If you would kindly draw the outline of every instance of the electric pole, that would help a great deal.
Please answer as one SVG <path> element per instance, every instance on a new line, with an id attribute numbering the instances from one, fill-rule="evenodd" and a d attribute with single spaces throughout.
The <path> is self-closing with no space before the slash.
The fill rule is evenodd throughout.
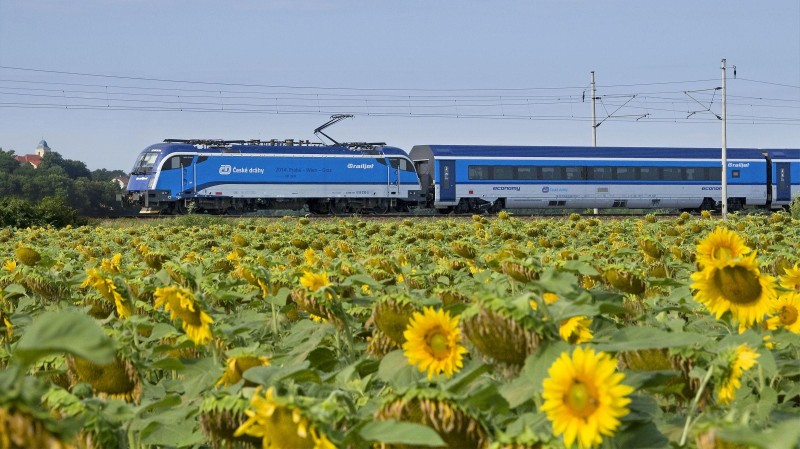
<path id="1" fill-rule="evenodd" d="M 721 193 L 722 199 L 721 203 L 722 219 L 727 220 L 728 205 L 727 186 L 727 153 L 726 130 L 726 59 L 722 59 L 722 100 L 721 107 L 722 129 L 721 165 L 722 172 L 721 181 Z"/>

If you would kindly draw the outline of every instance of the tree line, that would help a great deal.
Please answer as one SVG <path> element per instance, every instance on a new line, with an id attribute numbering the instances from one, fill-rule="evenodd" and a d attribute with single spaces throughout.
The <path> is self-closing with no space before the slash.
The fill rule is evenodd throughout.
<path id="1" fill-rule="evenodd" d="M 116 182 L 111 182 L 115 177 L 128 175 L 121 170 L 89 170 L 83 162 L 67 159 L 53 151 L 45 153 L 39 166 L 35 169 L 31 164 L 18 162 L 13 150 L 5 151 L 0 147 L 0 226 L 16 226 L 47 225 L 62 226 L 79 222 L 81 217 L 111 216 L 122 214 L 121 205 L 116 199 L 123 191 Z"/>

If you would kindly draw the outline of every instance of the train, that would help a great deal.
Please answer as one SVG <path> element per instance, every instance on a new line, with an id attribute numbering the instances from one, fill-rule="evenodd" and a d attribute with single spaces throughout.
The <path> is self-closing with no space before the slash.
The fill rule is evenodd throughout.
<path id="1" fill-rule="evenodd" d="M 331 214 L 408 212 L 417 208 L 433 209 L 441 213 L 463 213 L 494 212 L 505 209 L 577 209 L 596 208 L 720 210 L 722 201 L 722 150 L 718 148 L 452 145 L 416 145 L 408 152 L 381 142 L 339 143 L 323 132 L 326 127 L 350 116 L 337 114 L 313 132 L 332 143 L 313 143 L 307 140 L 227 140 L 171 139 L 146 147 L 136 159 L 127 187 L 126 203 L 140 207 L 141 214 L 179 214 L 188 213 L 241 214 L 268 209 L 306 210 L 315 214 Z M 771 210 L 787 208 L 800 192 L 800 149 L 733 148 L 725 150 L 728 211 L 756 208 Z"/>
<path id="2" fill-rule="evenodd" d="M 721 148 L 441 145 L 416 145 L 408 153 L 399 148 L 378 144 L 316 144 L 305 141 L 221 141 L 169 139 L 144 149 L 135 162 L 127 188 L 128 201 L 141 206 L 141 213 L 180 214 L 190 211 L 213 213 L 245 213 L 265 209 L 291 209 L 326 214 L 407 212 L 415 208 L 434 209 L 442 213 L 471 213 L 509 209 L 571 209 L 600 208 L 718 210 L 721 204 Z M 728 209 L 734 211 L 746 208 L 780 209 L 788 207 L 800 191 L 800 149 L 728 148 L 727 153 Z"/>

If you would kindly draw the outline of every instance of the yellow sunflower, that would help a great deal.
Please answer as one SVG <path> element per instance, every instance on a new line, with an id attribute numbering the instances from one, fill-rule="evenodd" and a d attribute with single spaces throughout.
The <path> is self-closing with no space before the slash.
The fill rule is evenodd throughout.
<path id="1" fill-rule="evenodd" d="M 241 357 L 230 357 L 227 362 L 226 370 L 216 384 L 218 386 L 228 386 L 233 385 L 242 380 L 244 372 L 251 368 L 261 366 L 269 366 L 270 364 L 269 360 L 265 357 L 247 356 Z"/>
<path id="2" fill-rule="evenodd" d="M 585 316 L 574 316 L 560 322 L 559 333 L 563 340 L 571 344 L 580 344 L 591 340 L 593 337 L 590 327 L 592 322 L 593 321 Z"/>
<path id="3" fill-rule="evenodd" d="M 235 431 L 234 436 L 248 435 L 262 439 L 262 448 L 267 449 L 282 449 L 286 448 L 299 449 L 335 449 L 334 445 L 305 417 L 300 409 L 277 401 L 274 395 L 274 388 L 270 387 L 267 391 L 265 396 L 261 396 L 261 387 L 259 387 L 251 399 L 250 408 L 244 412 L 249 418 Z"/>
<path id="4" fill-rule="evenodd" d="M 103 259 L 101 263 L 101 267 L 105 272 L 114 274 L 121 272 L 121 257 L 122 257 L 120 253 L 116 253 L 109 259 Z"/>
<path id="5" fill-rule="evenodd" d="M 558 300 L 558 295 L 554 293 L 549 292 L 545 292 L 547 293 L 542 294 L 542 298 L 547 305 L 551 304 Z M 531 300 L 530 305 L 533 310 L 538 310 L 538 306 L 536 302 L 537 301 Z"/>
<path id="6" fill-rule="evenodd" d="M 318 274 L 308 271 L 306 271 L 301 277 L 299 283 L 304 287 L 313 292 L 314 292 L 324 287 L 331 285 L 326 272 Z"/>
<path id="7" fill-rule="evenodd" d="M 576 440 L 581 449 L 594 447 L 602 444 L 602 436 L 612 436 L 620 424 L 619 418 L 626 416 L 629 412 L 627 406 L 631 401 L 627 396 L 635 390 L 631 387 L 621 383 L 625 375 L 616 372 L 616 361 L 605 353 L 576 347 L 571 356 L 565 352 L 551 365 L 548 371 L 549 377 L 543 381 L 543 393 L 544 403 L 541 408 L 551 422 L 555 436 L 563 435 L 565 445 L 570 449 Z"/>
<path id="8" fill-rule="evenodd" d="M 118 290 L 112 278 L 104 277 L 102 273 L 94 267 L 86 271 L 88 275 L 80 287 L 84 288 L 90 286 L 97 290 L 104 298 L 115 304 L 117 313 L 120 318 L 129 318 L 131 315 L 131 306 L 130 301 L 125 298 Z"/>
<path id="9" fill-rule="evenodd" d="M 210 325 L 214 321 L 196 304 L 192 291 L 182 287 L 176 286 L 158 287 L 154 294 L 155 303 L 153 307 L 158 308 L 164 305 L 165 310 L 170 311 L 172 320 L 177 318 L 181 319 L 183 329 L 187 335 L 194 343 L 199 345 L 204 344 L 210 341 L 212 336 Z"/>
<path id="10" fill-rule="evenodd" d="M 427 371 L 429 381 L 435 375 L 443 374 L 449 378 L 454 373 L 459 371 L 463 365 L 462 359 L 467 350 L 460 343 L 462 339 L 461 331 L 458 326 L 459 316 L 451 317 L 449 313 L 442 310 L 436 310 L 432 307 L 425 307 L 423 313 L 414 312 L 403 335 L 407 341 L 402 345 L 405 355 L 411 365 L 416 365 L 420 371 Z"/>
<path id="11" fill-rule="evenodd" d="M 749 327 L 756 323 L 764 322 L 765 316 L 771 311 L 771 303 L 777 295 L 773 277 L 761 273 L 755 260 L 756 255 L 754 251 L 748 256 L 730 260 L 726 263 L 708 267 L 691 275 L 693 282 L 691 288 L 696 290 L 695 299 L 706 306 L 711 313 L 715 314 L 718 320 L 721 316 L 730 310 L 733 319 L 739 322 L 741 327 Z"/>
<path id="12" fill-rule="evenodd" d="M 744 241 L 739 235 L 734 232 L 724 228 L 717 228 L 704 239 L 698 243 L 696 250 L 696 261 L 703 267 L 708 267 L 723 264 L 732 259 L 736 259 L 746 255 L 751 252 L 750 248 L 746 246 Z"/>
<path id="13" fill-rule="evenodd" d="M 800 334 L 800 320 L 798 315 L 800 314 L 800 292 L 792 292 L 780 296 L 774 304 L 775 316 L 767 320 L 768 328 L 772 330 L 782 327 L 796 334 Z"/>
<path id="14" fill-rule="evenodd" d="M 725 404 L 730 403 L 735 397 L 736 390 L 741 386 L 741 378 L 744 372 L 748 370 L 757 363 L 756 359 L 760 356 L 758 353 L 745 344 L 742 344 L 732 351 L 727 375 L 720 386 L 718 393 L 718 402 Z"/>
<path id="15" fill-rule="evenodd" d="M 6 260 L 3 265 L 3 270 L 13 273 L 16 270 L 17 264 L 16 260 Z"/>
<path id="16" fill-rule="evenodd" d="M 779 282 L 780 286 L 785 288 L 789 290 L 800 291 L 800 267 L 797 263 L 791 268 L 784 268 L 785 275 L 779 277 Z"/>

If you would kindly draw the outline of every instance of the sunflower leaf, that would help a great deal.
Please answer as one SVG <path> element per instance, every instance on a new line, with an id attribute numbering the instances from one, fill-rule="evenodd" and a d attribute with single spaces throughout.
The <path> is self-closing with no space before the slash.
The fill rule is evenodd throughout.
<path id="1" fill-rule="evenodd" d="M 14 355 L 21 360 L 24 365 L 29 365 L 41 358 L 52 354 L 67 353 L 83 358 L 93 363 L 104 364 L 110 363 L 114 359 L 116 352 L 113 342 L 103 331 L 94 319 L 74 310 L 64 310 L 44 313 L 30 324 L 14 350 Z"/>
<path id="2" fill-rule="evenodd" d="M 408 422 L 403 422 L 392 420 L 374 421 L 367 424 L 361 428 L 360 433 L 361 437 L 369 441 L 390 444 L 399 444 L 435 447 L 445 446 L 444 442 L 436 431 L 426 426 L 420 424 Z"/>

